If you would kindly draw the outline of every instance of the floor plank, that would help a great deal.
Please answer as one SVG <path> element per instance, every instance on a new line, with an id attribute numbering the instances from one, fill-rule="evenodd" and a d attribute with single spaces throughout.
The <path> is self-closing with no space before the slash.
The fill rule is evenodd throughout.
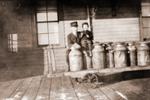
<path id="1" fill-rule="evenodd" d="M 70 78 L 68 77 L 62 77 L 62 94 L 66 97 L 65 100 L 71 100 L 69 99 L 74 100 L 78 100 L 78 98 L 77 94 L 76 94 L 72 83 Z"/>
<path id="2" fill-rule="evenodd" d="M 109 88 L 115 89 L 114 90 L 118 95 L 122 95 L 122 97 L 125 97 L 129 100 L 149 100 L 150 96 L 149 94 L 150 92 L 150 78 L 147 79 L 143 79 L 131 80 L 119 82 L 115 84 L 110 85 Z"/>
<path id="3" fill-rule="evenodd" d="M 17 88 L 23 81 L 24 80 L 16 80 L 12 82 L 8 87 L 4 89 L 4 91 L 1 95 L 0 100 L 7 100 L 9 97 Z"/>
<path id="4" fill-rule="evenodd" d="M 34 100 L 35 99 L 40 86 L 41 81 L 42 77 L 40 76 L 36 77 L 33 77 L 33 79 L 28 89 L 22 98 L 22 100 Z"/>
<path id="5" fill-rule="evenodd" d="M 111 100 L 125 100 L 125 98 L 123 98 L 116 93 L 113 89 L 109 88 L 107 86 L 99 88 L 101 92 L 102 91 L 106 96 L 107 94 L 107 97 Z"/>
<path id="6" fill-rule="evenodd" d="M 54 77 L 56 78 L 52 78 L 51 87 L 50 96 L 50 100 L 60 100 L 61 94 L 60 96 L 61 86 L 61 78 L 59 77 Z"/>
<path id="7" fill-rule="evenodd" d="M 17 80 L 5 82 L 0 82 L 0 100 L 149 100 L 150 96 L 150 78 L 140 79 L 136 79 L 119 82 L 112 84 L 108 84 L 99 88 L 92 88 L 84 85 L 87 85 L 85 84 L 78 84 L 74 81 L 72 80 L 68 77 L 60 76 L 62 77 L 57 77 L 49 78 L 42 76 L 36 76 L 38 77 L 34 77 Z"/>
<path id="8" fill-rule="evenodd" d="M 21 100 L 21 99 L 27 90 L 32 80 L 32 76 L 31 78 L 25 78 L 24 80 L 19 86 L 16 90 L 15 92 L 14 90 L 14 94 L 13 92 L 10 97 L 8 97 L 14 100 Z"/>
<path id="9" fill-rule="evenodd" d="M 72 81 L 75 91 L 79 99 L 80 100 L 94 100 L 94 99 L 91 95 L 86 88 L 86 87 L 83 86 L 83 84 L 78 84 L 77 82 L 73 81 Z"/>
<path id="10" fill-rule="evenodd" d="M 37 95 L 36 100 L 49 100 L 50 89 L 51 83 L 51 79 L 46 77 L 43 77 L 39 91 Z"/>
<path id="11" fill-rule="evenodd" d="M 89 93 L 91 94 L 94 99 L 95 100 L 109 100 L 109 98 L 101 91 L 97 88 L 88 88 Z"/>
<path id="12" fill-rule="evenodd" d="M 8 81 L 10 82 L 1 82 L 0 89 L 0 99 L 3 99 L 3 93 L 6 92 L 4 91 L 10 87 L 8 86 L 12 86 L 10 85 L 14 82 L 12 81 Z"/>

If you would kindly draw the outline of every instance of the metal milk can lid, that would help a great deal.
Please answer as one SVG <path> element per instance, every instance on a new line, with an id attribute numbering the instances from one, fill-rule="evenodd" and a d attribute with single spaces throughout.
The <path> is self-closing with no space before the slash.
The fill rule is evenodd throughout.
<path id="1" fill-rule="evenodd" d="M 104 51 L 104 47 L 98 42 L 95 42 L 97 43 L 94 43 L 94 47 L 93 51 Z"/>
<path id="2" fill-rule="evenodd" d="M 146 42 L 139 42 L 138 50 L 149 50 L 149 48 Z"/>
<path id="3" fill-rule="evenodd" d="M 127 47 L 129 51 L 135 51 L 136 50 L 136 46 L 135 45 L 133 42 L 129 42 L 128 45 L 128 47 Z"/>
<path id="4" fill-rule="evenodd" d="M 111 42 L 109 43 L 107 43 L 106 46 L 107 46 L 106 49 L 109 50 L 113 50 L 113 43 Z"/>
<path id="5" fill-rule="evenodd" d="M 119 42 L 115 44 L 114 49 L 116 51 L 125 51 L 127 49 L 125 45 L 124 44 L 124 43 Z"/>
<path id="6" fill-rule="evenodd" d="M 81 48 L 82 47 L 78 44 L 76 43 L 72 45 L 71 50 L 77 50 Z"/>

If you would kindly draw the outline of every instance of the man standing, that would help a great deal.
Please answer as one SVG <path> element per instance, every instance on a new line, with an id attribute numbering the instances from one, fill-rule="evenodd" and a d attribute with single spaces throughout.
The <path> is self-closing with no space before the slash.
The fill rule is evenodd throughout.
<path id="1" fill-rule="evenodd" d="M 66 57 L 67 60 L 68 68 L 70 67 L 69 62 L 69 54 L 71 50 L 70 47 L 71 49 L 72 45 L 76 43 L 80 45 L 80 32 L 78 32 L 78 23 L 76 22 L 72 22 L 71 24 L 70 22 L 71 28 L 71 32 L 72 33 L 68 34 L 67 39 L 67 55 L 66 53 L 67 59 Z M 69 70 L 71 69 L 67 69 Z"/>

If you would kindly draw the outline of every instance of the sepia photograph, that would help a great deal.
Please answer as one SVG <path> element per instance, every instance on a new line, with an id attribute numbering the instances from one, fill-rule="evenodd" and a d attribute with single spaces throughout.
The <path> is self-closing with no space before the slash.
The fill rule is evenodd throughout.
<path id="1" fill-rule="evenodd" d="M 150 100 L 150 0 L 0 0 L 0 100 Z"/>

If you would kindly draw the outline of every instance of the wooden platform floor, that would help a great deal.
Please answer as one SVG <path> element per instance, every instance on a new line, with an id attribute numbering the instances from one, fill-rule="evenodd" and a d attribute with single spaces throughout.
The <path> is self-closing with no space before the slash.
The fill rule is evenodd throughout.
<path id="1" fill-rule="evenodd" d="M 37 76 L 35 77 L 27 78 L 23 79 L 10 81 L 6 82 L 0 82 L 0 100 L 150 100 L 150 78 L 138 79 L 131 80 L 119 82 L 109 85 L 102 86 L 98 88 L 92 89 L 94 88 L 89 88 L 83 84 L 78 84 L 74 81 L 68 77 L 60 76 L 62 77 L 54 77 L 48 78 L 44 76 Z"/>

